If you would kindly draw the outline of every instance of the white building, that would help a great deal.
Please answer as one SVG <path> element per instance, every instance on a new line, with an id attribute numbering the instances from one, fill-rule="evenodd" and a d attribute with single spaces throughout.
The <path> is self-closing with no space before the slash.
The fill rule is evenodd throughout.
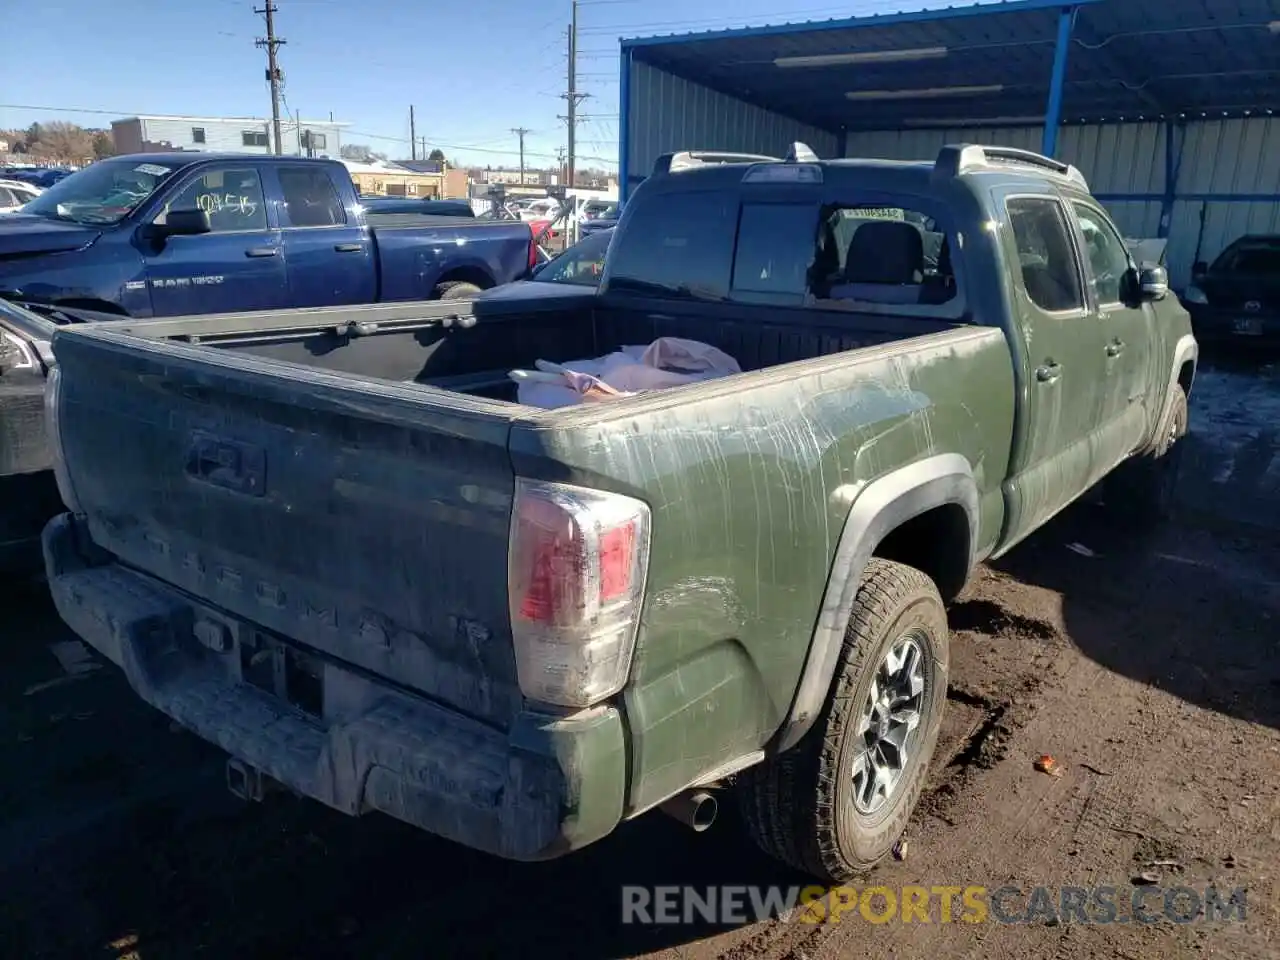
<path id="1" fill-rule="evenodd" d="M 116 152 L 120 154 L 173 151 L 199 151 L 262 154 L 272 154 L 272 122 L 267 118 L 221 118 L 147 115 L 112 121 L 112 136 Z M 335 158 L 339 156 L 342 129 L 350 125 L 344 122 L 281 118 L 281 154 Z"/>

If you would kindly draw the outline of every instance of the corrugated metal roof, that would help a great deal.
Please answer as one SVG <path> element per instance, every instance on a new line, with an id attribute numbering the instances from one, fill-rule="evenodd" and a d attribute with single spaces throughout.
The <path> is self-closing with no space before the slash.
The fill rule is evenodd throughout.
<path id="1" fill-rule="evenodd" d="M 1036 122 L 1045 111 L 1062 0 L 1005 0 L 998 2 L 834 20 L 622 40 L 635 59 L 734 98 L 827 130 Z M 1079 0 L 1067 67 L 1063 118 L 1066 122 L 1253 113 L 1280 109 L 1280 0 Z M 856 62 L 779 66 L 779 59 L 858 55 Z"/>

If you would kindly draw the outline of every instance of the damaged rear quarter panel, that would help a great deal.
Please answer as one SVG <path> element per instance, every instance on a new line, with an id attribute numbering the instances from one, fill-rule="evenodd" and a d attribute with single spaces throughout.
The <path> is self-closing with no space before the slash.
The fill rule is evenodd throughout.
<path id="1" fill-rule="evenodd" d="M 1002 517 L 1000 485 L 1008 461 L 1014 404 L 1013 373 L 1003 332 L 969 327 L 615 402 L 528 415 L 513 426 L 511 449 L 516 474 L 612 490 L 645 500 L 652 509 L 653 529 L 645 606 L 630 681 L 623 697 L 630 737 L 630 812 L 650 806 L 716 768 L 763 746 L 779 727 L 796 691 L 835 551 L 851 503 L 861 486 L 904 465 L 942 452 L 962 454 L 972 466 L 983 506 L 979 550 L 997 537 Z"/>

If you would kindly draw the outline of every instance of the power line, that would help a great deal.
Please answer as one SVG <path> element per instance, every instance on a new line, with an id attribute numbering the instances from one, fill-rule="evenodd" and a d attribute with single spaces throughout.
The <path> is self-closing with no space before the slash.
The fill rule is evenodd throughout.
<path id="1" fill-rule="evenodd" d="M 266 49 L 268 60 L 266 76 L 270 86 L 272 106 L 272 119 L 275 142 L 275 155 L 282 155 L 280 108 L 280 85 L 284 77 L 278 65 L 277 49 L 287 42 L 277 37 L 274 28 L 274 15 L 277 9 L 273 0 L 265 0 L 263 9 L 254 8 L 254 12 L 265 17 L 266 37 L 255 40 L 255 47 Z"/>
<path id="2" fill-rule="evenodd" d="M 423 138 L 435 148 L 453 151 L 488 154 L 510 157 L 518 155 L 518 151 L 482 147 L 472 144 L 461 144 L 449 143 Z M 351 136 L 404 144 L 409 142 L 407 138 L 356 130 L 348 130 Z M 555 159 L 557 154 L 526 150 L 526 157 L 549 159 Z M 579 158 L 606 163 L 615 163 L 617 158 L 598 156 L 584 156 Z"/>

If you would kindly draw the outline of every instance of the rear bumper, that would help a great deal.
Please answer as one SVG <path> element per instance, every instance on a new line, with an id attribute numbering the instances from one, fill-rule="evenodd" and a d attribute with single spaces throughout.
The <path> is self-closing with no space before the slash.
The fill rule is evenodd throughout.
<path id="1" fill-rule="evenodd" d="M 42 538 L 49 583 L 59 614 L 84 640 L 123 669 L 134 691 L 144 700 L 248 766 L 298 792 L 352 816 L 375 810 L 470 847 L 514 860 L 549 860 L 609 834 L 622 817 L 626 773 L 622 719 L 612 707 L 561 718 L 521 713 L 507 731 L 498 730 L 332 662 L 324 664 L 325 715 L 321 721 L 240 680 L 238 644 L 247 625 L 160 582 L 116 563 L 92 545 L 71 515 L 64 514 L 49 522 Z"/>

